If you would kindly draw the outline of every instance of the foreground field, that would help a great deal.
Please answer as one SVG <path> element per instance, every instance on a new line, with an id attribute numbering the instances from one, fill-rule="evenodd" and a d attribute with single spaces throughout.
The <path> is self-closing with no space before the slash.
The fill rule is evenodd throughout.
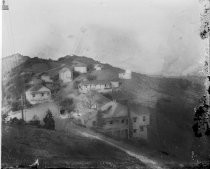
<path id="1" fill-rule="evenodd" d="M 30 127 L 31 126 L 14 126 L 2 125 L 2 166 L 12 166 L 20 164 L 31 164 L 35 159 L 39 159 L 41 167 L 81 167 L 110 168 L 147 168 L 145 165 L 135 158 L 128 155 L 122 151 L 98 140 L 93 139 L 80 136 L 74 133 L 66 135 L 63 133 Z"/>

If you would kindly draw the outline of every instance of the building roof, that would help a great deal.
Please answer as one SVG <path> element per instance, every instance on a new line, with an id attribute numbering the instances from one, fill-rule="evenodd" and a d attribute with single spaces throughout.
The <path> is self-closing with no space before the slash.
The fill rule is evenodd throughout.
<path id="1" fill-rule="evenodd" d="M 62 73 L 67 71 L 71 71 L 71 68 L 70 67 L 66 67 L 66 66 L 62 68 L 59 70 L 59 73 Z"/>
<path id="2" fill-rule="evenodd" d="M 27 90 L 30 91 L 35 92 L 40 90 L 40 89 L 44 87 L 45 88 L 48 90 L 51 90 L 45 86 L 41 85 L 36 85 L 32 87 Z"/>
<path id="3" fill-rule="evenodd" d="M 84 63 L 78 61 L 74 61 L 72 62 L 75 68 L 76 67 L 86 67 L 88 66 Z"/>
<path id="4" fill-rule="evenodd" d="M 111 82 L 106 80 L 94 80 L 92 81 L 84 81 L 79 84 L 84 85 L 94 84 L 96 85 L 99 84 L 111 84 Z"/>
<path id="5" fill-rule="evenodd" d="M 119 103 L 112 101 L 113 102 L 109 102 L 112 104 L 107 104 L 107 109 L 103 111 L 104 115 L 103 117 L 106 118 L 110 118 L 123 117 L 128 115 L 128 111 L 126 110 L 128 110 L 126 106 L 122 105 Z"/>
<path id="6" fill-rule="evenodd" d="M 141 105 L 142 104 L 132 103 L 134 104 L 129 104 L 129 108 L 130 112 L 134 113 L 138 115 L 146 114 L 150 114 L 152 110 L 151 108 Z"/>

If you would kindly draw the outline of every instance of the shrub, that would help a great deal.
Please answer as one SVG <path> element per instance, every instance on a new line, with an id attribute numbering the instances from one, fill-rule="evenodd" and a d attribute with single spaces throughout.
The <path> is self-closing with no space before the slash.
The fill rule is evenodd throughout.
<path id="1" fill-rule="evenodd" d="M 26 122 L 22 119 L 19 119 L 15 117 L 16 118 L 11 119 L 10 122 L 12 124 L 20 125 L 24 125 L 25 123 Z"/>
<path id="2" fill-rule="evenodd" d="M 55 122 L 53 118 L 52 114 L 50 110 L 49 109 L 46 113 L 46 115 L 44 119 L 43 120 L 45 124 L 44 123 L 44 128 L 52 130 L 56 129 L 55 128 Z"/>
<path id="3" fill-rule="evenodd" d="M 74 103 L 72 98 L 67 98 L 65 99 L 60 102 L 60 107 L 61 105 L 62 110 L 66 110 L 68 113 L 72 113 L 70 112 L 74 111 L 75 108 Z"/>

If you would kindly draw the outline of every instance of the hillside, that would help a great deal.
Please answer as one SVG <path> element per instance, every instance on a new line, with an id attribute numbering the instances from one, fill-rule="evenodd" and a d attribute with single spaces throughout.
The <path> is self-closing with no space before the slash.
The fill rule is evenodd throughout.
<path id="1" fill-rule="evenodd" d="M 191 155 L 193 150 L 196 153 L 197 159 L 204 160 L 208 160 L 210 152 L 210 141 L 207 139 L 199 139 L 194 137 L 191 127 L 193 123 L 193 109 L 198 103 L 198 101 L 204 92 L 204 78 L 199 76 L 167 77 L 149 76 L 138 73 L 132 73 L 132 79 L 128 80 L 120 80 L 122 84 L 120 88 L 120 92 L 114 92 L 112 98 L 122 103 L 125 100 L 129 100 L 129 102 L 135 102 L 140 103 L 145 106 L 150 107 L 151 111 L 151 122 L 148 141 L 148 145 L 154 149 L 170 156 L 179 161 L 191 161 Z M 72 61 L 79 61 L 87 64 L 90 70 L 94 64 L 99 62 L 89 58 L 74 56 L 66 56 L 56 61 L 52 60 L 46 60 L 38 58 L 33 58 L 29 59 L 20 65 L 16 67 L 7 85 L 3 86 L 5 97 L 7 97 L 9 89 L 9 86 L 17 86 L 20 73 L 30 73 L 29 77 L 34 74 L 50 70 L 50 75 L 55 76 L 58 72 L 58 68 L 63 64 L 72 66 Z M 88 73 L 94 76 L 99 80 L 109 80 L 118 78 L 118 73 L 124 71 L 119 68 L 112 67 L 111 65 L 103 64 L 104 68 L 100 71 L 89 71 Z M 68 90 L 64 90 L 66 95 L 69 95 Z M 19 93 L 15 93 L 15 97 L 17 97 Z M 14 89 L 10 91 L 16 91 L 15 87 Z M 140 143 L 136 145 L 141 147 Z"/>
<path id="2" fill-rule="evenodd" d="M 131 157 L 122 151 L 100 141 L 78 135 L 77 133 L 72 132 L 67 135 L 63 133 L 41 129 L 36 128 L 28 126 L 14 126 L 2 125 L 2 166 L 14 166 L 22 164 L 27 165 L 31 164 L 35 159 L 39 159 L 40 167 L 78 167 L 102 167 L 105 169 L 122 167 L 125 168 L 137 168 L 135 167 L 141 168 L 141 167 L 145 168 L 145 165 L 140 162 L 136 159 Z"/>

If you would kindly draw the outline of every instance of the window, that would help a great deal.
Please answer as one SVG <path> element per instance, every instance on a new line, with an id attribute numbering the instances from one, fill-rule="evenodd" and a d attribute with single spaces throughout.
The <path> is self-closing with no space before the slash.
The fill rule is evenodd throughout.
<path id="1" fill-rule="evenodd" d="M 137 129 L 133 129 L 133 133 L 136 133 L 137 131 Z"/>
<path id="2" fill-rule="evenodd" d="M 113 121 L 110 121 L 110 124 L 113 124 Z"/>
<path id="3" fill-rule="evenodd" d="M 134 117 L 133 120 L 134 124 L 137 120 L 137 117 Z"/>
<path id="4" fill-rule="evenodd" d="M 143 116 L 143 121 L 146 121 L 146 116 Z"/>
<path id="5" fill-rule="evenodd" d="M 44 93 L 41 93 L 41 96 L 44 96 Z"/>
<path id="6" fill-rule="evenodd" d="M 140 132 L 143 132 L 144 131 L 144 127 L 142 126 L 140 126 Z"/>
<path id="7" fill-rule="evenodd" d="M 124 123 L 124 119 L 123 118 L 121 122 Z"/>

